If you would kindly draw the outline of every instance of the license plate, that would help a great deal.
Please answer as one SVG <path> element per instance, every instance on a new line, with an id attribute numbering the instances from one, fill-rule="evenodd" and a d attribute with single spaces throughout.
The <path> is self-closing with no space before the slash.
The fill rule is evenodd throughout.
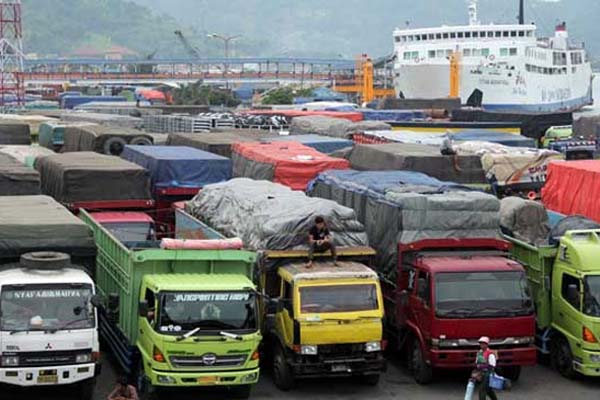
<path id="1" fill-rule="evenodd" d="M 58 378 L 57 371 L 55 370 L 41 370 L 38 375 L 37 382 L 43 384 L 57 384 L 58 382 Z"/>
<path id="2" fill-rule="evenodd" d="M 336 365 L 332 365 L 332 372 L 346 372 L 348 369 L 347 365 L 343 364 L 338 364 Z"/>
<path id="3" fill-rule="evenodd" d="M 218 381 L 219 380 L 217 376 L 204 376 L 198 378 L 198 383 L 201 384 L 205 385 L 216 384 Z"/>

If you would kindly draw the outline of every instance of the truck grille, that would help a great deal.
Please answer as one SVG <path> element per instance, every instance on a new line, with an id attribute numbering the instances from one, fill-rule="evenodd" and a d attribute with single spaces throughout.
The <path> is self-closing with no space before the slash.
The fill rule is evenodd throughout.
<path id="1" fill-rule="evenodd" d="M 76 364 L 76 359 L 78 354 L 92 353 L 92 349 L 80 349 L 82 350 L 71 351 L 73 350 L 65 351 L 54 351 L 32 352 L 18 352 L 9 354 L 19 357 L 19 366 L 26 366 L 30 367 L 43 366 L 55 366 Z M 4 356 L 9 355 L 8 353 L 3 353 Z"/>
<path id="2" fill-rule="evenodd" d="M 353 343 L 349 344 L 342 344 L 320 345 L 318 347 L 318 354 L 330 356 L 334 357 L 338 356 L 342 357 L 342 356 L 346 357 L 354 355 L 363 355 L 364 351 L 364 344 L 360 343 Z"/>
<path id="3" fill-rule="evenodd" d="M 174 368 L 206 368 L 213 367 L 217 368 L 224 367 L 233 367 L 243 365 L 249 354 L 224 355 L 205 354 L 201 356 L 170 356 L 170 361 Z"/>

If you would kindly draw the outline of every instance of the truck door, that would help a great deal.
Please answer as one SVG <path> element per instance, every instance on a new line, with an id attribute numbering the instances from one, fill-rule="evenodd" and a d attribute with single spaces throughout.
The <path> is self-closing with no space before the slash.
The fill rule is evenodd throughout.
<path id="1" fill-rule="evenodd" d="M 428 343 L 431 337 L 431 312 L 432 308 L 431 303 L 432 298 L 431 293 L 431 289 L 430 274 L 425 271 L 418 271 L 417 275 L 416 286 L 411 301 L 411 306 L 416 325 L 418 326 L 425 341 L 425 343 Z"/>
<path id="2" fill-rule="evenodd" d="M 562 331 L 569 336 L 569 339 L 578 341 L 581 336 L 582 327 L 579 318 L 581 314 L 581 280 L 577 277 L 563 271 L 560 281 L 560 291 L 553 291 L 554 303 L 558 306 L 553 308 L 553 319 Z M 574 285 L 577 289 L 579 296 L 575 299 L 569 297 L 569 286 Z"/>
<path id="3" fill-rule="evenodd" d="M 140 344 L 140 351 L 148 358 L 152 358 L 154 342 L 153 337 L 155 334 L 154 330 L 157 323 L 156 319 L 157 301 L 157 295 L 149 288 L 142 289 L 145 297 L 143 299 L 147 301 L 149 311 L 147 317 L 140 317 L 138 325 L 139 331 L 138 340 Z"/>
<path id="4" fill-rule="evenodd" d="M 293 286 L 288 282 L 282 279 L 281 286 L 278 309 L 276 313 L 276 325 L 277 331 L 288 347 L 292 347 L 294 340 L 294 334 L 293 291 Z"/>

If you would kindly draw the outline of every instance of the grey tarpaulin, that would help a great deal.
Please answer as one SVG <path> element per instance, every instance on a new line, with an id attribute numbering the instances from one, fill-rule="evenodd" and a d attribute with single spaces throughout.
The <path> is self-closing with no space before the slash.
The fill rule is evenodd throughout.
<path id="1" fill-rule="evenodd" d="M 253 250 L 282 250 L 306 247 L 309 230 L 314 223 L 314 218 L 320 214 L 325 218 L 335 243 L 340 246 L 367 246 L 367 237 L 362 224 L 357 221 L 354 211 L 329 200 L 308 197 L 304 193 L 292 190 L 284 186 L 266 181 L 256 181 L 240 177 L 226 182 L 206 186 L 195 198 L 186 204 L 186 210 L 196 217 L 203 220 L 214 228 L 228 236 L 236 236 L 242 238 L 245 246 Z"/>
<path id="2" fill-rule="evenodd" d="M 345 119 L 320 116 L 306 116 L 302 117 L 293 117 L 290 129 L 290 134 L 295 135 L 316 134 L 341 138 L 347 138 L 349 134 L 348 129 L 354 124 L 350 121 Z"/>
<path id="3" fill-rule="evenodd" d="M 0 264 L 3 259 L 9 259 L 29 251 L 41 251 L 45 250 L 62 251 L 73 254 L 71 250 L 95 254 L 95 244 L 92 232 L 86 224 L 50 197 L 38 195 L 39 196 L 0 196 Z"/>
<path id="4" fill-rule="evenodd" d="M 381 121 L 360 121 L 353 124 L 347 128 L 346 132 L 348 136 L 353 136 L 351 135 L 362 133 L 366 131 L 386 131 L 392 129 L 391 125 Z"/>
<path id="5" fill-rule="evenodd" d="M 238 142 L 257 142 L 264 138 L 273 137 L 273 132 L 251 129 L 233 129 L 215 132 L 205 133 L 170 133 L 166 145 L 175 146 L 185 146 L 192 147 L 230 158 L 232 157 L 231 144 Z"/>
<path id="6" fill-rule="evenodd" d="M 600 224 L 594 221 L 582 216 L 578 215 L 573 215 L 571 216 L 567 216 L 560 220 L 557 224 L 552 227 L 548 236 L 549 244 L 553 245 L 557 245 L 563 235 L 568 231 L 577 230 L 600 229 Z"/>
<path id="7" fill-rule="evenodd" d="M 13 145 L 27 145 L 31 144 L 31 140 L 30 131 L 29 125 L 22 123 L 0 122 L 0 144 Z"/>
<path id="8" fill-rule="evenodd" d="M 52 196 L 61 203 L 72 203 L 86 201 L 141 200 L 151 200 L 149 173 L 144 168 L 115 156 L 107 156 L 92 152 L 75 152 L 36 158 L 35 167 L 40 173 L 42 193 Z"/>
<path id="9" fill-rule="evenodd" d="M 143 122 L 141 118 L 122 115 L 108 114 L 74 111 L 63 111 L 60 115 L 61 121 L 76 122 L 86 122 L 109 126 L 133 128 L 143 128 Z"/>
<path id="10" fill-rule="evenodd" d="M 397 268 L 397 247 L 399 243 L 409 243 L 424 239 L 455 238 L 499 238 L 499 200 L 492 196 L 479 192 L 464 190 L 461 186 L 451 183 L 438 181 L 426 175 L 404 171 L 374 172 L 340 171 L 329 171 L 320 175 L 309 187 L 309 194 L 334 200 L 355 210 L 359 221 L 364 223 L 370 243 L 378 252 L 378 260 L 377 265 L 384 274 L 393 279 Z"/>
<path id="11" fill-rule="evenodd" d="M 517 239 L 534 244 L 540 244 L 546 242 L 549 231 L 548 216 L 544 206 L 540 203 L 523 199 L 519 197 L 506 197 L 501 200 L 500 215 L 500 223 L 502 231 L 506 234 Z"/>
<path id="12" fill-rule="evenodd" d="M 353 169 L 362 170 L 400 170 L 421 172 L 441 180 L 462 183 L 487 183 L 479 155 L 441 155 L 439 147 L 416 144 L 405 144 L 389 143 L 385 144 L 367 145 L 361 144 L 355 146 L 348 157 Z"/>
<path id="13" fill-rule="evenodd" d="M 38 172 L 31 168 L 26 166 L 10 155 L 0 152 L 0 196 L 23 195 L 31 195 L 40 194 L 40 178 Z"/>
<path id="14" fill-rule="evenodd" d="M 130 144 L 152 144 L 154 140 L 152 136 L 142 131 L 134 129 L 114 127 L 110 126 L 92 125 L 88 126 L 65 126 L 63 152 L 92 151 L 105 154 L 120 155 L 125 145 Z"/>
<path id="15" fill-rule="evenodd" d="M 257 180 L 273 181 L 274 180 L 276 164 L 272 164 L 250 159 L 243 156 L 236 152 L 231 153 L 232 167 L 232 177 L 250 177 Z"/>

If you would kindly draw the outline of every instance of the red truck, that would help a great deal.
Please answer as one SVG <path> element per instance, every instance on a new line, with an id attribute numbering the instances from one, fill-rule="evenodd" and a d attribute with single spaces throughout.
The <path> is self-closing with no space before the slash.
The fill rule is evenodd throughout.
<path id="1" fill-rule="evenodd" d="M 499 351 L 498 364 L 502 375 L 513 380 L 518 379 L 522 366 L 534 365 L 536 361 L 534 309 L 523 266 L 507 257 L 509 243 L 499 239 L 427 239 L 412 243 L 399 245 L 398 270 L 394 281 L 384 281 L 384 298 L 387 318 L 386 327 L 398 349 L 408 356 L 409 365 L 415 380 L 422 385 L 431 381 L 434 369 L 467 369 L 473 367 L 479 346 L 478 339 L 482 336 L 490 336 L 492 349 Z"/>

